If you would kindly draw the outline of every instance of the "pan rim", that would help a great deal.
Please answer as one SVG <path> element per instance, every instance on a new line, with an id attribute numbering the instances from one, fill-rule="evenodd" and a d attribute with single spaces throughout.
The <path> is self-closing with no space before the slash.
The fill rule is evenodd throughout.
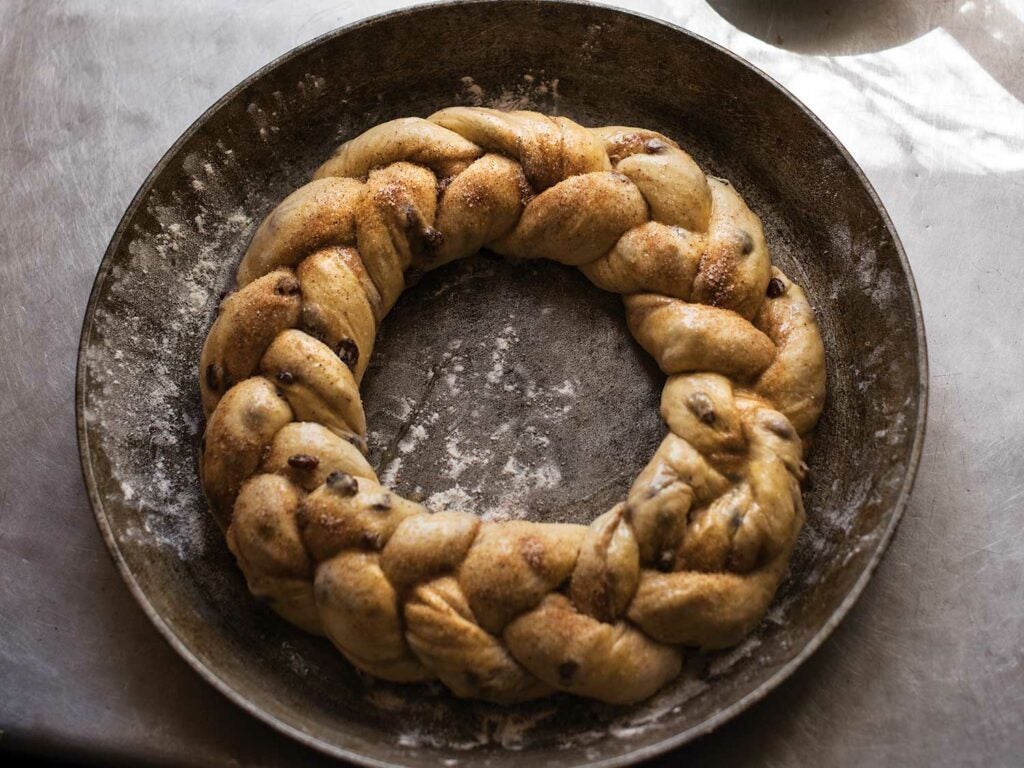
<path id="1" fill-rule="evenodd" d="M 86 352 L 90 345 L 95 312 L 117 251 L 135 215 L 157 180 L 185 144 L 194 137 L 222 107 L 268 74 L 310 50 L 346 34 L 390 20 L 431 10 L 500 3 L 511 4 L 506 0 L 446 0 L 442 2 L 425 2 L 364 18 L 325 33 L 295 47 L 262 66 L 225 93 L 195 119 L 162 156 L 140 186 L 120 220 L 103 255 L 83 315 L 76 366 L 75 394 L 77 439 L 81 469 L 93 514 L 113 561 L 137 603 L 164 639 L 199 675 L 239 707 L 281 733 L 324 754 L 374 768 L 393 768 L 404 764 L 381 760 L 324 740 L 261 708 L 206 663 L 157 611 L 126 561 L 109 522 L 93 470 L 92 452 L 86 428 Z M 693 726 L 653 743 L 604 760 L 577 763 L 595 768 L 617 768 L 661 755 L 711 732 L 752 706 L 778 687 L 823 644 L 856 603 L 889 548 L 907 506 L 916 479 L 925 439 L 928 399 L 928 362 L 924 320 L 918 292 L 904 247 L 881 199 L 857 162 L 824 123 L 791 92 L 762 70 L 720 45 L 683 27 L 639 12 L 589 0 L 511 0 L 515 4 L 530 6 L 546 4 L 596 8 L 619 13 L 668 28 L 724 55 L 766 82 L 793 103 L 841 156 L 869 196 L 895 246 L 898 261 L 907 283 L 912 306 L 917 345 L 918 397 L 915 428 L 904 477 L 885 529 L 881 532 L 869 561 L 833 613 L 797 654 L 753 690 Z"/>

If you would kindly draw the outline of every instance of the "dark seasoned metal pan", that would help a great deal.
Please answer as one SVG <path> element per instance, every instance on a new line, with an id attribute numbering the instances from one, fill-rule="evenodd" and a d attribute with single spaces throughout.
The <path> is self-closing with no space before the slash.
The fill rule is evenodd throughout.
<path id="1" fill-rule="evenodd" d="M 886 213 L 855 163 L 819 121 L 777 84 L 724 50 L 682 30 L 625 12 L 576 3 L 505 2 L 445 4 L 402 11 L 338 30 L 290 52 L 243 82 L 205 113 L 163 157 L 127 211 L 100 266 L 84 323 L 78 371 L 78 425 L 83 468 L 98 523 L 133 594 L 168 641 L 211 683 L 256 716 L 317 749 L 369 765 L 510 765 L 524 758 L 544 766 L 619 765 L 656 754 L 708 731 L 767 694 L 822 642 L 859 595 L 893 534 L 913 482 L 924 429 L 926 357 L 921 313 L 907 262 Z M 777 262 L 809 290 L 827 348 L 830 394 L 810 459 L 815 484 L 807 493 L 808 519 L 789 578 L 760 629 L 736 650 L 694 659 L 678 682 L 639 707 L 615 708 L 565 697 L 508 708 L 455 700 L 439 687 L 389 685 L 358 676 L 327 643 L 294 630 L 250 597 L 202 500 L 194 464 L 202 425 L 195 371 L 199 350 L 216 305 L 258 221 L 344 139 L 393 116 L 424 115 L 451 103 L 528 107 L 570 116 L 586 124 L 629 124 L 661 130 L 679 140 L 710 173 L 730 178 L 762 218 Z M 548 263 L 515 267 L 487 255 L 433 273 L 405 295 L 385 324 L 365 389 L 374 458 L 398 491 L 496 516 L 587 522 L 621 496 L 662 435 L 655 409 L 662 378 L 626 334 L 618 298 L 593 289 L 578 273 Z"/>

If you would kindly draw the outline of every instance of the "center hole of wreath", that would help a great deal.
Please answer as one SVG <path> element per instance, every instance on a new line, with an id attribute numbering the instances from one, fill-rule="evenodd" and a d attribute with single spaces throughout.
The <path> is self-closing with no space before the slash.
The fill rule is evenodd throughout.
<path id="1" fill-rule="evenodd" d="M 436 511 L 444 509 L 471 511 L 487 519 L 587 523 L 624 497 L 632 481 L 656 449 L 665 431 L 657 411 L 665 376 L 628 334 L 620 297 L 595 288 L 578 270 L 543 261 L 514 264 L 485 253 L 427 274 L 419 284 L 407 290 L 382 324 L 363 388 L 372 464 L 377 468 L 382 483 Z"/>

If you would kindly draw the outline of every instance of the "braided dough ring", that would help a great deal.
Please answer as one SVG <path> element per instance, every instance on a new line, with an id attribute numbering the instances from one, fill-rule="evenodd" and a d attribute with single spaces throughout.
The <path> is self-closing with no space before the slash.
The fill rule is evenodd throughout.
<path id="1" fill-rule="evenodd" d="M 476 108 L 449 108 L 425 118 L 404 118 L 379 125 L 341 146 L 308 183 L 287 197 L 260 225 L 238 269 L 238 289 L 224 300 L 201 353 L 200 384 L 207 421 L 201 464 L 203 487 L 251 591 L 297 627 L 327 636 L 356 667 L 383 679 L 405 682 L 439 679 L 458 696 L 513 703 L 562 691 L 614 703 L 641 701 L 680 672 L 682 647 L 721 648 L 738 642 L 759 623 L 783 577 L 804 516 L 801 494 L 803 440 L 816 424 L 825 396 L 824 352 L 813 313 L 802 290 L 771 264 L 760 221 L 728 182 L 708 177 L 674 141 L 655 132 L 625 127 L 585 128 L 565 118 Z M 660 411 L 670 431 L 623 501 L 587 526 L 522 522 L 482 522 L 472 514 L 430 511 L 383 488 L 364 457 L 366 428 L 359 391 L 378 325 L 412 277 L 484 248 L 515 259 L 546 258 L 577 267 L 599 288 L 623 294 L 628 328 L 668 376 Z"/>

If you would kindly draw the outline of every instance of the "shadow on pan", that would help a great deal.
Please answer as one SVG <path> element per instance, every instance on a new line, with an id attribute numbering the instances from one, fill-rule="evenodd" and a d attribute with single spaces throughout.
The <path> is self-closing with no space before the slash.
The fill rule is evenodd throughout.
<path id="1" fill-rule="evenodd" d="M 168 641 L 212 684 L 260 719 L 319 750 L 368 765 L 514 764 L 526 757 L 550 766 L 621 765 L 652 756 L 709 731 L 773 689 L 827 636 L 865 585 L 894 530 L 910 492 L 923 434 L 927 371 L 922 321 L 909 268 L 890 221 L 857 166 L 820 123 L 778 85 L 725 51 L 680 29 L 621 11 L 577 3 L 473 2 L 410 9 L 340 29 L 282 56 L 221 99 L 168 151 L 126 212 L 100 267 L 83 327 L 78 372 L 78 423 L 83 469 L 97 520 L 130 589 Z M 325 641 L 297 632 L 250 598 L 202 499 L 195 467 L 202 424 L 194 366 L 218 300 L 258 222 L 343 140 L 391 117 L 425 115 L 450 103 L 527 108 L 569 116 L 586 124 L 628 124 L 660 130 L 680 141 L 711 174 L 730 178 L 763 220 L 776 262 L 806 287 L 817 311 L 827 349 L 830 395 L 809 460 L 815 483 L 806 495 L 808 516 L 789 578 L 761 627 L 737 649 L 695 659 L 675 683 L 639 707 L 619 708 L 563 697 L 508 708 L 456 700 L 438 686 L 394 686 L 357 675 Z M 416 422 L 423 428 L 417 450 L 377 453 L 398 490 L 495 514 L 524 514 L 530 519 L 589 521 L 620 497 L 663 434 L 655 411 L 663 379 L 628 338 L 617 298 L 599 292 L 576 273 L 548 263 L 517 267 L 483 255 L 432 274 L 406 294 L 385 323 L 365 389 L 372 444 L 399 447 Z M 534 472 L 515 491 L 511 512 L 504 466 L 511 457 Z M 548 399 L 553 417 L 529 423 L 526 392 Z M 502 338 L 501 380 L 514 385 L 496 397 L 488 372 Z M 476 456 L 464 473 L 444 464 L 454 456 Z M 452 376 L 455 389 L 426 384 Z"/>
<path id="2" fill-rule="evenodd" d="M 1019 52 L 1024 41 L 1024 23 L 1011 7 L 1014 0 L 981 0 L 959 3 L 926 3 L 903 0 L 861 0 L 854 2 L 810 0 L 708 0 L 708 4 L 720 15 L 739 29 L 771 45 L 803 54 L 845 55 L 881 51 L 906 44 L 941 27 L 995 80 L 1019 100 L 1024 101 L 1024 93 L 1013 77 L 1019 68 Z"/>

